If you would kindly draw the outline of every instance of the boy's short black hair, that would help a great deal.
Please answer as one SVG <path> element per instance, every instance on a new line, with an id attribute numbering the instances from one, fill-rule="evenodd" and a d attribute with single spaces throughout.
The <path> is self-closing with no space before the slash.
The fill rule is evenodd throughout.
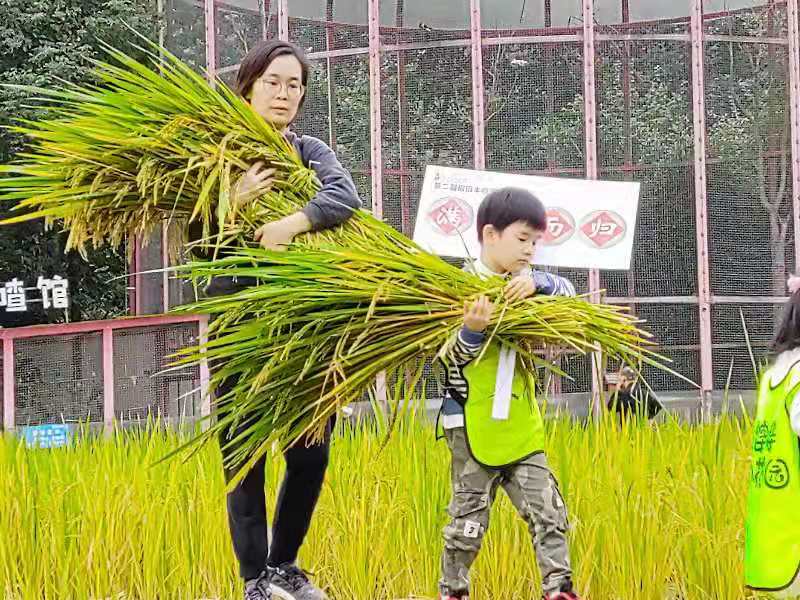
<path id="1" fill-rule="evenodd" d="M 546 211 L 541 201 L 533 194 L 524 189 L 512 187 L 506 187 L 495 190 L 486 196 L 479 207 L 477 217 L 478 240 L 483 243 L 483 230 L 485 225 L 491 225 L 501 233 L 510 225 L 519 221 L 523 221 L 536 230 L 545 230 L 547 226 Z"/>

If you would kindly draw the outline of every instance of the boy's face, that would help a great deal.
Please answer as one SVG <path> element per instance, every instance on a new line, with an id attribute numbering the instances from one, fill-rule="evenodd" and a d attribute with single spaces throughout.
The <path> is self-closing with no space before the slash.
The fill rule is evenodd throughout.
<path id="1" fill-rule="evenodd" d="M 500 232 L 492 225 L 484 225 L 482 246 L 484 253 L 484 257 L 492 266 L 496 266 L 502 269 L 504 273 L 517 273 L 530 265 L 533 259 L 536 244 L 543 235 L 544 231 L 535 229 L 522 220 L 513 223 Z"/>

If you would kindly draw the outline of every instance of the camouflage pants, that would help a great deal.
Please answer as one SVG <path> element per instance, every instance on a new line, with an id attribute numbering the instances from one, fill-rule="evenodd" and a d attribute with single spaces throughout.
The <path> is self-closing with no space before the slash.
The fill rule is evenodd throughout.
<path id="1" fill-rule="evenodd" d="M 468 449 L 464 428 L 445 430 L 452 457 L 452 497 L 448 512 L 451 518 L 443 533 L 445 544 L 441 562 L 442 576 L 440 586 L 445 593 L 460 594 L 469 591 L 469 570 L 479 551 L 483 537 L 488 529 L 490 512 L 498 487 L 502 487 L 518 512 L 528 525 L 542 579 L 543 592 L 547 594 L 559 591 L 561 585 L 572 578 L 566 533 L 568 528 L 566 508 L 555 479 L 549 468 L 544 453 L 537 454 L 511 467 L 500 469 L 490 469 L 482 466 L 473 459 Z"/>

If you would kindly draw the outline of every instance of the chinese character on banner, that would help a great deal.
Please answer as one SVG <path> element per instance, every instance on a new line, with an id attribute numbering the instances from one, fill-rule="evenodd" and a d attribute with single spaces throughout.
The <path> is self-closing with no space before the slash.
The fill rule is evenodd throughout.
<path id="1" fill-rule="evenodd" d="M 7 312 L 25 312 L 27 309 L 27 304 L 26 291 L 24 286 L 24 282 L 15 278 L 10 281 L 6 282 L 0 294 L 0 306 L 4 306 Z"/>
<path id="2" fill-rule="evenodd" d="M 541 242 L 543 245 L 552 246 L 561 244 L 571 238 L 575 231 L 575 222 L 571 214 L 562 208 L 551 207 L 546 210 L 547 228 Z"/>
<path id="3" fill-rule="evenodd" d="M 613 246 L 623 240 L 627 230 L 625 222 L 623 218 L 612 211 L 606 210 L 593 212 L 585 218 L 581 224 L 580 230 L 588 241 L 598 248 L 603 249 Z"/>
<path id="4" fill-rule="evenodd" d="M 42 301 L 44 309 L 54 308 L 59 309 L 67 309 L 69 305 L 68 292 L 68 281 L 60 276 L 56 275 L 51 280 L 40 276 L 37 282 L 37 287 L 40 291 L 42 295 Z"/>
<path id="5" fill-rule="evenodd" d="M 474 212 L 472 206 L 465 201 L 455 197 L 446 197 L 436 202 L 428 214 L 428 219 L 439 232 L 447 236 L 457 235 L 466 232 L 472 225 L 474 217 Z"/>

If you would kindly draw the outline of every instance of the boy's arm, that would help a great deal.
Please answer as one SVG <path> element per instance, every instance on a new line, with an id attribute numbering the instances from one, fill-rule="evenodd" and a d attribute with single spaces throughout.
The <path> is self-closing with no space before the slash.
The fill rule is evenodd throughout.
<path id="1" fill-rule="evenodd" d="M 533 270 L 532 275 L 536 286 L 537 294 L 556 296 L 575 297 L 576 293 L 574 285 L 567 279 L 563 277 L 542 271 Z"/>
<path id="2" fill-rule="evenodd" d="M 463 367 L 467 365 L 479 355 L 485 339 L 485 333 L 473 331 L 464 325 L 456 336 L 456 341 L 447 353 L 448 361 L 454 366 Z"/>

